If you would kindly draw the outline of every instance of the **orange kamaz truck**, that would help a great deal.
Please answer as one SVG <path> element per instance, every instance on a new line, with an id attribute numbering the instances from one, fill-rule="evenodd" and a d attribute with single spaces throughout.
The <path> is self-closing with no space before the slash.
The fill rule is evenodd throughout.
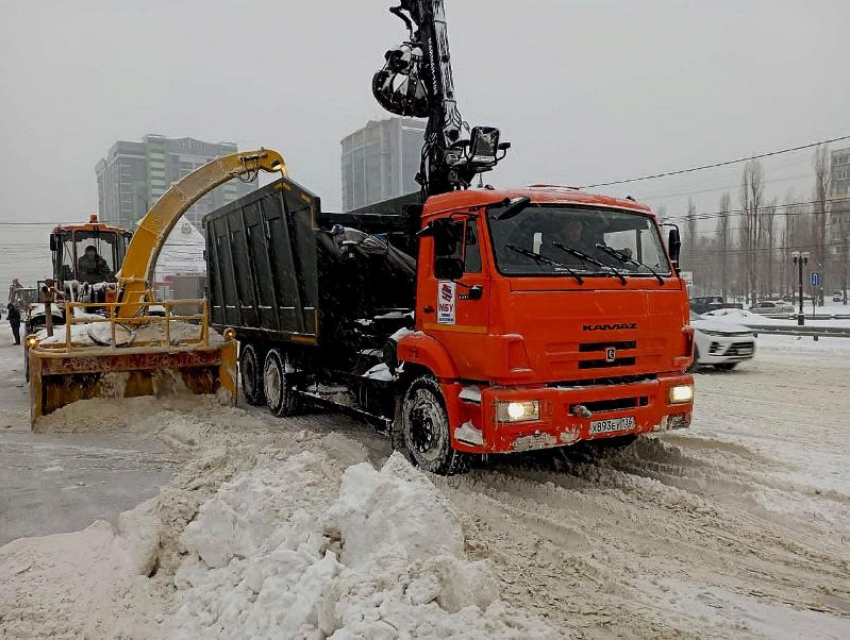
<path id="1" fill-rule="evenodd" d="M 474 456 L 570 446 L 584 440 L 617 438 L 621 443 L 650 432 L 689 427 L 693 403 L 693 379 L 686 371 L 694 356 L 687 290 L 677 268 L 680 245 L 678 229 L 672 227 L 665 239 L 651 209 L 630 199 L 617 199 L 563 187 L 538 186 L 516 189 L 471 186 L 476 177 L 496 166 L 509 150 L 494 127 L 465 128 L 454 99 L 443 2 L 439 0 L 406 0 L 393 10 L 409 27 L 406 42 L 386 54 L 384 67 L 373 78 L 373 92 L 384 107 L 397 115 L 429 118 L 418 179 L 422 192 L 341 215 L 324 211 L 317 196 L 286 176 L 205 218 L 211 323 L 240 341 L 240 380 L 246 400 L 282 416 L 295 414 L 307 402 L 332 406 L 382 424 L 418 466 L 438 474 L 462 472 Z"/>

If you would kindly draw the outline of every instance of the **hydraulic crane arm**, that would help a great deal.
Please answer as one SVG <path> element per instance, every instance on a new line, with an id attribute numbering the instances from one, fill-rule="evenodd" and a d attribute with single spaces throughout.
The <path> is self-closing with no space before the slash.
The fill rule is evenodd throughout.
<path id="1" fill-rule="evenodd" d="M 420 170 L 417 178 L 425 196 L 468 188 L 477 174 L 493 169 L 504 156 L 510 144 L 499 143 L 500 131 L 492 127 L 476 127 L 472 129 L 470 139 L 463 139 L 464 131 L 470 130 L 459 111 L 455 96 L 444 4 L 444 0 L 399 0 L 400 4 L 389 11 L 404 21 L 409 33 L 408 41 L 385 54 L 386 65 L 373 77 L 373 94 L 383 107 L 396 115 L 428 118 Z"/>
<path id="2" fill-rule="evenodd" d="M 256 151 L 242 152 L 218 158 L 192 172 L 170 187 L 157 201 L 141 221 L 133 236 L 118 277 L 119 285 L 117 318 L 131 318 L 147 299 L 157 259 L 168 236 L 178 221 L 193 204 L 216 187 L 235 177 L 248 176 L 252 181 L 262 171 L 287 173 L 285 161 L 278 152 L 262 149 Z"/>

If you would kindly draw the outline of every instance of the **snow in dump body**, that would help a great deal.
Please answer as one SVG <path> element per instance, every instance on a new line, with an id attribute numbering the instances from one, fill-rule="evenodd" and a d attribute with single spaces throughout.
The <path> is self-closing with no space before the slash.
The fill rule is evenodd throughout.
<path id="1" fill-rule="evenodd" d="M 347 469 L 340 480 L 331 460 L 322 454 L 307 452 L 292 456 L 278 467 L 254 470 L 221 487 L 185 531 L 181 541 L 188 554 L 174 578 L 183 602 L 166 625 L 168 638 L 268 638 L 325 638 L 333 639 L 442 637 L 471 638 L 556 638 L 555 632 L 537 618 L 508 610 L 498 598 L 498 587 L 487 562 L 470 562 L 464 555 L 464 536 L 456 513 L 432 483 L 397 453 L 378 471 L 366 462 Z"/>

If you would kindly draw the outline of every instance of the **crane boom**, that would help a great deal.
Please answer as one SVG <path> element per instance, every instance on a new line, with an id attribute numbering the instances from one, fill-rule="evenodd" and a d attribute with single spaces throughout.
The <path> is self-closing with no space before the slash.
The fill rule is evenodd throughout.
<path id="1" fill-rule="evenodd" d="M 504 156 L 510 144 L 499 143 L 500 131 L 492 127 L 474 127 L 468 140 L 462 136 L 469 127 L 460 114 L 455 95 L 444 0 L 400 0 L 400 4 L 389 11 L 404 21 L 409 33 L 408 40 L 385 54 L 385 66 L 373 77 L 373 94 L 383 107 L 396 115 L 428 118 L 420 169 L 417 179 L 425 197 L 468 187 L 477 174 L 493 169 Z"/>

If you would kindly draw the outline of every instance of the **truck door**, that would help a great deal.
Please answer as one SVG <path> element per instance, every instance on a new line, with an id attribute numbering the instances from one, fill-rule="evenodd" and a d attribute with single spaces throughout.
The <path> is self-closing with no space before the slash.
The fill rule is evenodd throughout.
<path id="1" fill-rule="evenodd" d="M 452 356 L 462 377 L 476 379 L 485 371 L 486 357 L 486 341 L 489 317 L 489 280 L 481 257 L 480 222 L 475 216 L 463 219 L 441 219 L 429 243 L 423 243 L 422 269 L 419 279 L 419 301 L 417 317 L 422 317 L 421 329 L 437 338 Z"/>

